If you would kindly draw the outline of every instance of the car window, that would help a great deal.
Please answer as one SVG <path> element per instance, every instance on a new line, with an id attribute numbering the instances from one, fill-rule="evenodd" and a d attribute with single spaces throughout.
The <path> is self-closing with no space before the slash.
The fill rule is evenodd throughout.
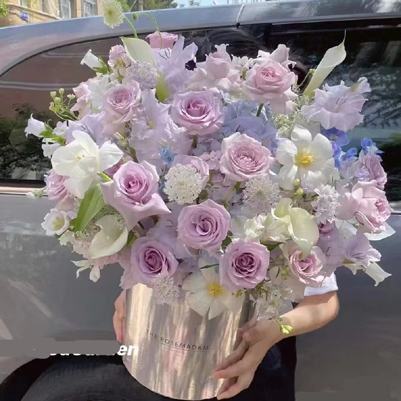
<path id="1" fill-rule="evenodd" d="M 23 131 L 30 114 L 43 121 L 55 120 L 52 114 L 48 111 L 50 92 L 63 87 L 69 94 L 74 86 L 94 75 L 88 67 L 79 65 L 80 60 L 89 49 L 106 60 L 111 46 L 120 43 L 119 38 L 107 39 L 71 45 L 49 51 L 31 58 L 16 66 L 0 78 L 0 86 L 2 93 L 0 100 L 0 179 L 43 180 L 44 175 L 50 167 L 49 159 L 43 157 L 39 140 L 35 138 L 26 138 Z M 389 175 L 387 190 L 390 201 L 401 201 L 401 150 L 401 48 L 400 29 L 359 27 L 359 29 L 348 31 L 346 40 L 347 58 L 328 78 L 328 84 L 338 84 L 342 79 L 347 84 L 353 83 L 361 76 L 367 77 L 372 87 L 372 92 L 364 109 L 365 119 L 361 125 L 349 133 L 351 140 L 350 146 L 359 146 L 362 137 L 371 137 L 384 152 L 383 157 L 384 166 Z M 278 44 L 283 43 L 290 47 L 294 58 L 306 69 L 316 66 L 328 48 L 339 44 L 343 39 L 344 27 L 330 31 L 323 30 L 321 24 L 316 25 L 319 29 L 313 29 L 314 24 L 308 24 L 307 29 L 295 30 L 284 25 L 272 28 L 267 25 L 254 26 L 245 28 L 267 48 L 274 49 Z M 195 33 L 185 32 L 185 36 L 190 37 Z M 197 30 L 196 35 L 202 34 Z"/>

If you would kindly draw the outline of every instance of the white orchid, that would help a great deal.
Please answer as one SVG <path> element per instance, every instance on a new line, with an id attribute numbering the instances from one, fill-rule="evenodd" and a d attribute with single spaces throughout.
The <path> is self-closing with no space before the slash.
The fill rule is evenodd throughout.
<path id="1" fill-rule="evenodd" d="M 88 254 L 91 259 L 95 259 L 116 254 L 126 245 L 128 237 L 128 230 L 124 222 L 123 218 L 116 215 L 107 215 L 100 218 L 95 224 L 102 229 L 94 236 L 88 250 Z"/>
<path id="2" fill-rule="evenodd" d="M 24 131 L 26 135 L 32 134 L 33 135 L 37 137 L 41 137 L 41 134 L 46 131 L 46 127 L 44 123 L 43 122 L 36 119 L 31 115 L 28 121 L 28 124 Z"/>
<path id="3" fill-rule="evenodd" d="M 41 225 L 44 230 L 46 231 L 46 235 L 50 236 L 59 235 L 63 234 L 68 228 L 71 220 L 66 211 L 60 211 L 56 209 L 51 209 L 49 213 L 45 217 L 44 221 Z"/>
<path id="4" fill-rule="evenodd" d="M 228 309 L 234 312 L 238 311 L 241 307 L 243 301 L 243 297 L 237 297 L 221 285 L 219 276 L 215 271 L 213 266 L 209 268 L 204 268 L 199 271 L 188 276 L 185 280 L 183 285 L 183 289 L 192 293 L 188 297 L 187 301 L 189 306 L 202 317 L 208 315 L 208 319 L 212 319 Z"/>
<path id="5" fill-rule="evenodd" d="M 294 180 L 300 179 L 301 185 L 309 189 L 317 188 L 318 186 L 327 184 L 330 178 L 335 176 L 335 171 L 332 144 L 325 136 L 318 134 L 312 139 L 312 135 L 306 128 L 296 125 L 292 133 L 291 139 L 282 139 L 278 146 L 276 157 L 279 163 L 283 165 L 278 173 L 279 185 L 283 188 L 289 190 L 293 189 L 294 185 Z"/>
<path id="6" fill-rule="evenodd" d="M 64 184 L 68 192 L 81 199 L 84 197 L 85 193 L 97 178 L 99 173 L 115 165 L 122 158 L 123 153 L 116 145 L 109 142 L 105 142 L 100 149 L 88 134 L 82 131 L 73 131 L 74 141 L 65 146 L 58 148 L 54 153 L 52 159 L 53 170 L 60 175 L 69 177 Z"/>
<path id="7" fill-rule="evenodd" d="M 319 237 L 319 230 L 313 216 L 309 214 L 306 210 L 296 207 L 291 207 L 292 200 L 289 198 L 282 198 L 276 207 L 272 212 L 273 217 L 285 225 L 289 235 L 292 239 L 302 249 L 304 256 L 309 255 L 313 246 L 317 244 Z"/>

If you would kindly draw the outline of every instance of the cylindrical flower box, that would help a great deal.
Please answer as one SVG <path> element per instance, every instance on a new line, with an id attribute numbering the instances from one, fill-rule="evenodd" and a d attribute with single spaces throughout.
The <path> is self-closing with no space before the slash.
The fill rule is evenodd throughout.
<path id="1" fill-rule="evenodd" d="M 238 329 L 255 316 L 255 309 L 252 302 L 248 298 L 244 302 L 241 309 L 236 313 L 227 311 L 215 318 L 210 320 L 199 315 L 188 306 L 185 299 L 186 293 L 170 305 L 157 303 L 153 295 L 153 290 L 139 283 L 127 292 L 126 309 L 126 323 L 124 344 L 128 347 L 128 351 L 124 358 L 124 364 L 135 379 L 144 386 L 157 393 L 170 398 L 184 400 L 196 400 L 209 399 L 216 396 L 223 381 L 210 378 L 215 366 L 223 361 L 237 346 Z"/>

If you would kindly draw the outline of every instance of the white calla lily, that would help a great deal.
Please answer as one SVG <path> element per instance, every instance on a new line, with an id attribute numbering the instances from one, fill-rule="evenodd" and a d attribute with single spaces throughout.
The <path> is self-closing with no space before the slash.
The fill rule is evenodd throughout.
<path id="1" fill-rule="evenodd" d="M 197 272 L 193 273 L 186 278 L 183 284 L 183 289 L 192 293 L 188 297 L 187 302 L 190 307 L 201 316 L 205 316 L 208 315 L 209 320 L 219 315 L 228 309 L 234 312 L 239 310 L 243 301 L 243 297 L 237 297 L 234 295 L 220 284 L 220 277 L 215 271 L 214 267 L 204 268 Z"/>
<path id="2" fill-rule="evenodd" d="M 331 48 L 327 50 L 323 58 L 314 72 L 311 80 L 304 92 L 305 95 L 312 97 L 315 89 L 319 88 L 327 76 L 331 73 L 334 68 L 343 62 L 346 56 L 345 45 L 345 36 L 343 42 L 339 45 Z"/>
<path id="3" fill-rule="evenodd" d="M 317 244 L 319 237 L 319 229 L 312 215 L 309 214 L 306 210 L 292 206 L 292 200 L 289 198 L 282 198 L 272 213 L 274 218 L 283 222 L 287 227 L 288 232 L 291 237 L 303 251 L 304 257 L 310 254 L 312 247 Z"/>
<path id="4" fill-rule="evenodd" d="M 98 174 L 115 165 L 122 158 L 123 153 L 116 145 L 109 142 L 105 142 L 100 149 L 89 135 L 85 132 L 77 130 L 73 132 L 74 141 L 65 146 L 56 149 L 52 157 L 52 163 L 53 169 L 57 174 L 69 177 L 64 184 L 68 192 L 81 199 L 84 197 L 85 193 L 97 178 Z"/>
<path id="5" fill-rule="evenodd" d="M 113 255 L 117 253 L 126 245 L 128 237 L 128 229 L 121 221 L 118 216 L 112 215 L 107 215 L 100 218 L 96 223 L 101 229 L 94 237 L 89 247 L 88 252 L 90 258 L 95 259 Z"/>

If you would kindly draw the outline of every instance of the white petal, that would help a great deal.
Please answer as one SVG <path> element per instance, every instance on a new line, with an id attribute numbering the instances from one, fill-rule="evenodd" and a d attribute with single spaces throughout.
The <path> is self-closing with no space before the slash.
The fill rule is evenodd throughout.
<path id="1" fill-rule="evenodd" d="M 279 142 L 279 144 L 276 153 L 276 157 L 279 163 L 285 165 L 293 165 L 295 162 L 295 157 L 298 151 L 298 150 L 294 143 L 288 139 L 284 139 Z"/>
<path id="2" fill-rule="evenodd" d="M 243 294 L 240 296 L 236 296 L 227 291 L 223 296 L 222 295 L 221 301 L 230 311 L 235 312 L 239 311 L 241 308 L 245 300 L 245 295 Z"/>
<path id="3" fill-rule="evenodd" d="M 368 267 L 366 268 L 365 273 L 370 276 L 374 281 L 375 279 L 375 286 L 376 286 L 383 281 L 388 277 L 392 275 L 388 273 L 383 270 L 378 264 L 373 262 L 374 263 L 370 263 Z"/>
<path id="4" fill-rule="evenodd" d="M 325 160 L 333 157 L 333 150 L 332 146 L 330 142 L 326 137 L 319 133 L 315 137 L 312 142 L 310 146 L 310 150 L 312 154 L 314 159 L 321 160 Z"/>
<path id="5" fill-rule="evenodd" d="M 207 284 L 200 271 L 191 274 L 187 277 L 186 277 L 182 286 L 183 290 L 188 291 L 194 293 L 200 292 L 206 290 L 206 284 Z"/>
<path id="6" fill-rule="evenodd" d="M 203 276 L 207 283 L 220 283 L 220 279 L 218 274 L 216 272 L 214 267 L 209 267 L 211 268 L 207 268 L 201 269 L 201 272 Z"/>
<path id="7" fill-rule="evenodd" d="M 79 158 L 82 154 L 82 146 L 77 142 L 75 141 L 66 146 L 63 146 L 55 150 L 52 159 L 52 165 L 53 169 L 57 174 L 65 176 L 69 176 L 71 171 L 75 165 L 79 162 Z"/>
<path id="8" fill-rule="evenodd" d="M 387 238 L 391 236 L 396 232 L 389 224 L 385 223 L 384 222 L 385 229 L 386 230 L 378 234 L 365 233 L 366 237 L 371 241 L 376 241 L 381 240 Z"/>
<path id="9" fill-rule="evenodd" d="M 94 237 L 89 247 L 88 252 L 90 258 L 95 259 L 113 255 L 117 253 L 124 247 L 127 242 L 128 236 L 128 231 L 127 227 L 123 227 L 123 230 L 116 228 L 116 216 L 106 215 L 99 219 L 95 224 L 102 229 Z"/>
<path id="10" fill-rule="evenodd" d="M 294 181 L 296 178 L 298 174 L 299 169 L 298 168 L 295 164 L 291 165 L 284 165 L 280 170 L 278 174 L 279 184 L 282 188 L 289 190 L 292 190 L 294 187 Z"/>
<path id="11" fill-rule="evenodd" d="M 298 149 L 307 148 L 309 148 L 310 145 L 312 140 L 312 136 L 309 130 L 302 126 L 298 125 L 296 125 L 291 135 L 291 138 L 294 143 Z"/>
<path id="12" fill-rule="evenodd" d="M 102 172 L 118 163 L 122 159 L 123 153 L 118 147 L 110 142 L 105 142 L 100 149 L 99 154 L 99 171 L 97 172 Z"/>
<path id="13" fill-rule="evenodd" d="M 225 311 L 228 308 L 219 300 L 221 299 L 213 299 L 213 301 L 211 302 L 208 318 L 210 320 L 216 317 Z"/>
<path id="14" fill-rule="evenodd" d="M 345 45 L 344 47 L 345 37 L 343 41 L 340 45 L 334 47 L 327 50 L 323 58 L 316 69 L 314 73 L 310 82 L 304 92 L 308 96 L 313 96 L 314 90 L 320 87 L 325 79 L 337 65 L 341 64 L 344 60 L 346 56 Z"/>
<path id="15" fill-rule="evenodd" d="M 192 294 L 189 295 L 187 301 L 188 305 L 196 312 L 200 315 L 205 317 L 210 307 L 212 302 L 212 298 L 208 296 L 208 294 L 207 289 L 203 291 Z"/>
<path id="16" fill-rule="evenodd" d="M 92 184 L 93 180 L 93 177 L 89 177 L 84 179 L 68 178 L 64 183 L 64 185 L 68 192 L 73 195 L 80 199 L 83 199 L 87 190 L 89 189 Z"/>
<path id="17" fill-rule="evenodd" d="M 90 275 L 89 277 L 91 281 L 96 282 L 99 280 L 100 276 L 100 268 L 97 266 L 95 266 L 91 268 Z"/>
<path id="18" fill-rule="evenodd" d="M 126 51 L 131 60 L 138 61 L 146 62 L 151 64 L 156 67 L 157 67 L 154 55 L 152 50 L 149 44 L 145 41 L 141 39 L 133 38 L 129 38 L 121 37 Z"/>
<path id="19" fill-rule="evenodd" d="M 76 130 L 74 131 L 73 131 L 72 135 L 87 153 L 89 155 L 93 156 L 97 156 L 99 151 L 98 147 L 89 134 L 83 131 Z"/>

